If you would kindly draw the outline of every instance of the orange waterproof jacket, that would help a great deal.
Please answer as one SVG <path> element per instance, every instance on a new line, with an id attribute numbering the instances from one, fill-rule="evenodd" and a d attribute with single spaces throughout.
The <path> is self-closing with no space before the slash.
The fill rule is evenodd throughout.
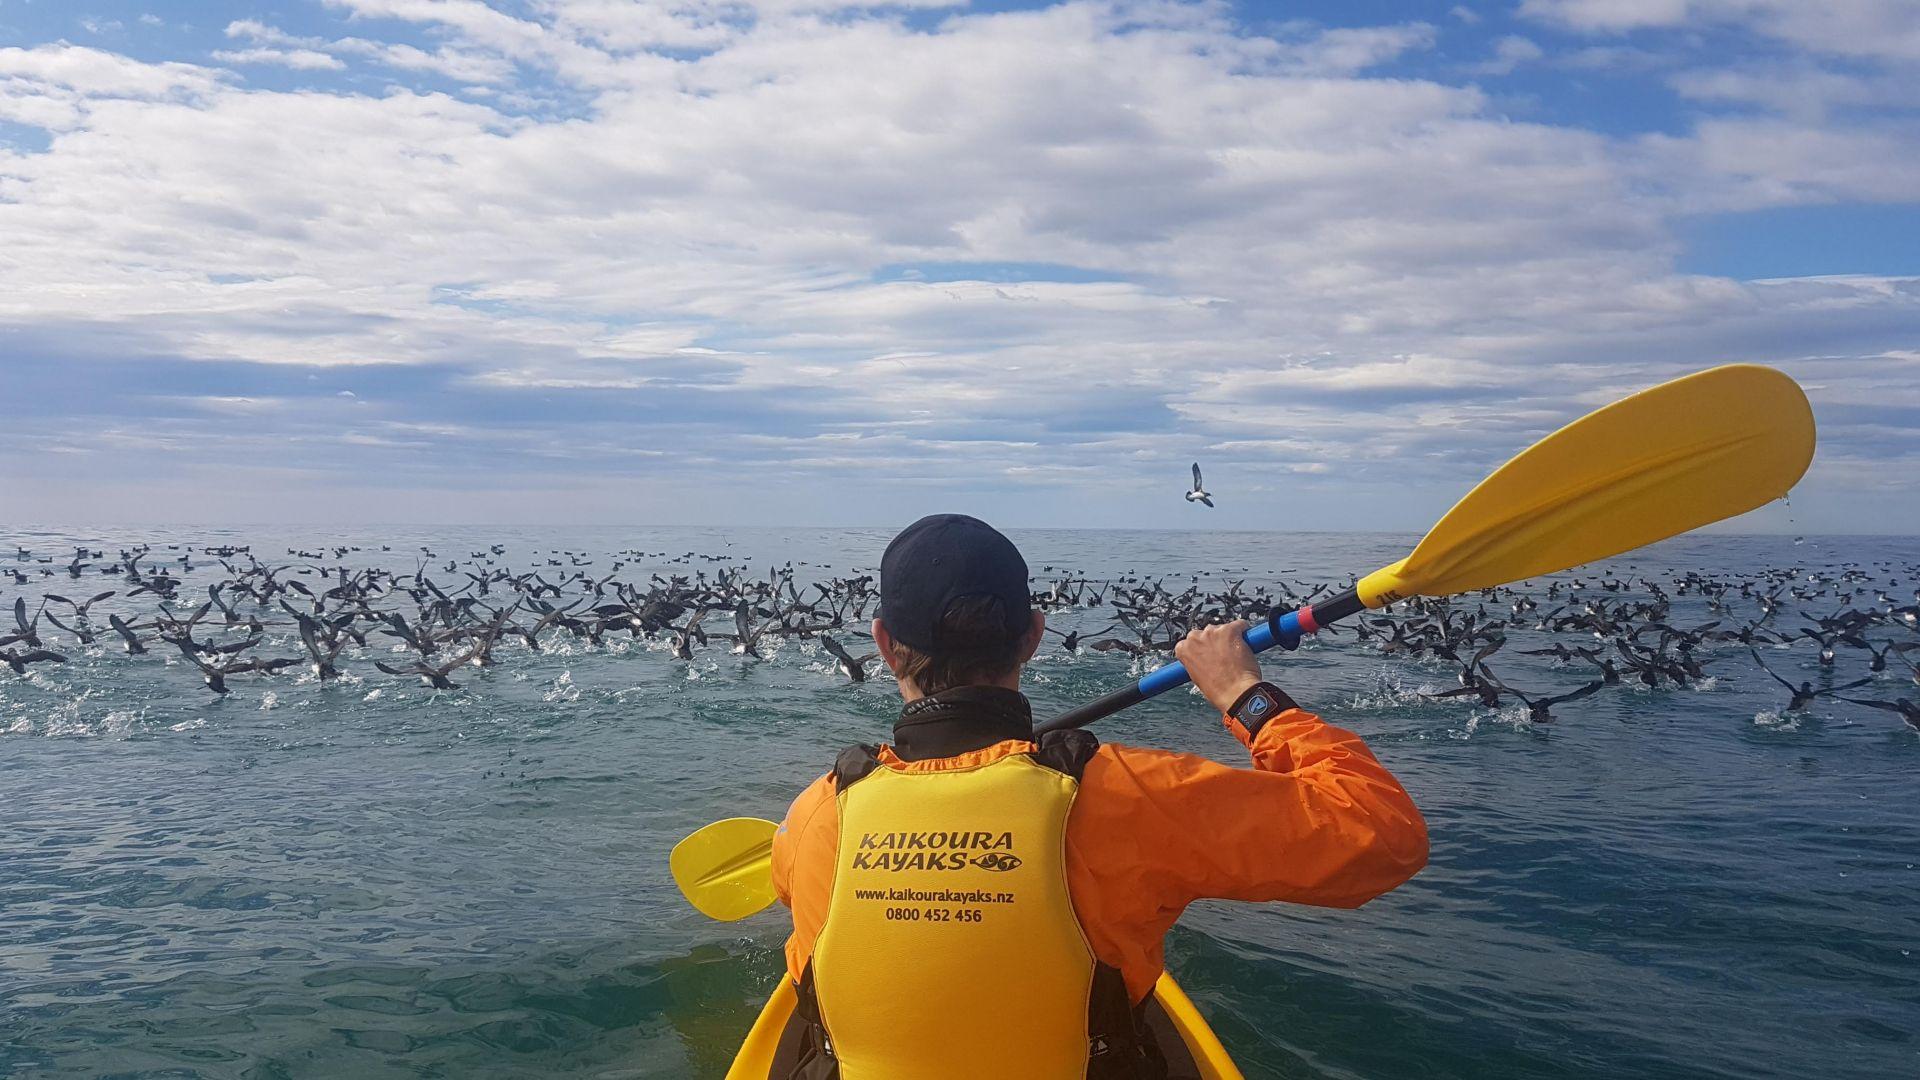
<path id="1" fill-rule="evenodd" d="M 1098 961 L 1119 969 L 1134 1002 L 1146 998 L 1163 969 L 1162 939 L 1189 903 L 1202 897 L 1354 908 L 1406 881 L 1425 865 L 1429 847 L 1425 824 L 1407 793 L 1357 736 L 1297 707 L 1270 719 L 1249 742 L 1252 768 L 1232 768 L 1195 755 L 1103 744 L 1086 765 L 1067 823 L 1065 852 L 1072 906 Z M 790 977 L 799 982 L 829 911 L 840 828 L 832 774 L 817 780 L 796 799 L 774 840 L 771 864 L 776 891 L 795 919 L 785 955 Z M 971 767 L 1034 748 L 1025 702 L 1010 691 L 992 691 L 1018 700 L 1018 718 L 1003 708 L 984 718 L 973 715 L 923 744 L 961 752 L 928 757 L 907 753 L 909 731 L 904 723 L 895 731 L 899 747 L 881 747 L 878 756 L 884 767 L 913 773 Z M 1228 721 L 1237 738 L 1244 729 Z"/>

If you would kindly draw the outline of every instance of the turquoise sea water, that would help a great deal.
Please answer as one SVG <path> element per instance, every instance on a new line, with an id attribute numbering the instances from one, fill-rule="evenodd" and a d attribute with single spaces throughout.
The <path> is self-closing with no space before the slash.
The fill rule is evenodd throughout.
<path id="1" fill-rule="evenodd" d="M 235 678 L 233 694 L 216 699 L 177 658 L 80 649 L 56 629 L 48 636 L 72 661 L 18 678 L 0 667 L 0 1075 L 202 1077 L 718 1077 L 779 970 L 780 910 L 727 926 L 704 921 L 678 898 L 665 853 L 686 832 L 724 815 L 776 816 L 843 744 L 883 737 L 897 702 L 885 678 L 850 686 L 811 643 L 786 642 L 758 662 L 712 647 L 686 664 L 656 644 L 500 646 L 500 665 L 440 694 L 372 668 L 387 647 L 347 651 L 349 678 L 324 686 L 293 675 Z M 1409 885 L 1356 912 L 1227 904 L 1197 904 L 1169 941 L 1169 963 L 1252 1077 L 1913 1077 L 1920 1061 L 1920 735 L 1894 716 L 1824 699 L 1804 715 L 1780 715 L 1786 694 L 1734 645 L 1710 651 L 1710 682 L 1684 690 L 1619 686 L 1560 709 L 1552 726 L 1418 694 L 1454 685 L 1446 665 L 1383 656 L 1343 635 L 1269 661 L 1268 672 L 1303 702 L 1362 734 L 1413 793 L 1432 827 L 1432 865 Z M 456 558 L 502 543 L 502 565 L 532 568 L 548 549 L 724 552 L 757 570 L 793 559 L 803 581 L 875 566 L 887 530 L 355 530 L 0 530 L 0 570 L 20 545 L 65 559 L 75 546 L 249 543 L 262 558 L 339 543 L 367 547 L 346 561 L 411 569 L 419 544 Z M 1164 576 L 1175 589 L 1231 579 L 1324 581 L 1404 555 L 1411 536 L 1036 532 L 1015 534 L 1042 582 L 1059 573 Z M 1688 568 L 1730 578 L 1798 566 L 1802 580 L 1854 563 L 1910 604 L 1920 540 L 1689 538 L 1605 566 L 1663 581 Z M 1102 738 L 1238 758 L 1239 751 L 1199 700 L 1180 692 L 1099 724 Z M 1052 643 L 1033 668 L 1029 688 L 1042 717 L 1128 681 L 1143 669 L 1116 655 L 1067 656 Z M 1519 633 L 1495 666 L 1522 689 L 1573 689 L 1588 671 L 1514 653 L 1541 641 Z M 1844 648 L 1831 675 L 1805 646 L 1766 654 L 1776 670 L 1820 684 L 1867 676 L 1865 655 Z M 71 581 L 0 581 L 0 607 Z M 1896 664 L 1864 696 L 1920 693 Z M 210 560 L 186 579 L 187 609 L 222 572 Z M 1826 597 L 1785 608 L 1783 626 L 1833 611 Z M 1675 598 L 1678 626 L 1709 618 L 1692 596 Z M 1098 629 L 1104 611 L 1056 618 Z"/>

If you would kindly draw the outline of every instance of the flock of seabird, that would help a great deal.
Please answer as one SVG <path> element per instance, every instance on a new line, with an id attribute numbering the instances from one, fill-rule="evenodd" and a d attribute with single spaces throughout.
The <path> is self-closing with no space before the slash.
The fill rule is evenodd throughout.
<path id="1" fill-rule="evenodd" d="M 815 640 L 846 679 L 864 682 L 877 654 L 854 654 L 844 642 L 862 638 L 879 596 L 872 573 L 834 575 L 803 585 L 793 563 L 752 574 L 725 555 L 624 550 L 601 562 L 583 551 L 540 552 L 533 570 L 509 569 L 503 544 L 449 558 L 422 546 L 413 573 L 360 566 L 360 546 L 286 551 L 290 561 L 265 563 L 246 546 L 170 546 L 46 555 L 21 547 L 0 568 L 0 590 L 13 586 L 12 629 L 0 628 L 0 660 L 17 675 L 67 661 L 62 649 L 116 645 L 129 655 L 178 654 L 215 694 L 226 694 L 232 678 L 305 670 L 322 682 L 339 677 L 349 647 L 380 654 L 375 669 L 440 690 L 456 690 L 455 673 L 496 664 L 498 644 L 514 640 L 536 653 L 561 636 L 598 646 L 622 635 L 664 643 L 678 661 L 717 647 L 757 660 L 776 640 Z M 1459 686 L 1427 697 L 1468 698 L 1490 710 L 1515 701 L 1536 724 L 1553 720 L 1552 709 L 1620 684 L 1683 688 L 1709 678 L 1708 665 L 1748 660 L 1785 690 L 1784 714 L 1829 699 L 1896 715 L 1920 731 L 1920 693 L 1855 694 L 1875 682 L 1920 686 L 1920 588 L 1910 599 L 1891 592 L 1920 578 L 1920 567 L 1848 563 L 1835 570 L 1622 577 L 1588 572 L 1446 599 L 1417 598 L 1327 630 L 1384 656 L 1440 662 L 1454 668 Z M 1083 611 L 1108 624 L 1097 630 L 1048 628 L 1066 654 L 1089 650 L 1159 660 L 1194 626 L 1296 607 L 1327 595 L 1338 583 L 1254 586 L 1224 570 L 1171 579 L 1132 574 L 1099 580 L 1046 566 L 1035 580 L 1033 602 L 1045 611 Z M 1557 669 L 1587 669 L 1587 678 L 1569 690 L 1515 687 L 1494 665 L 1511 638 L 1538 646 L 1513 653 L 1552 658 Z M 1762 649 L 1812 652 L 1824 685 L 1784 678 L 1761 655 Z M 1711 622 L 1675 626 L 1673 603 L 1681 596 L 1704 605 Z M 1864 661 L 1864 675 L 1835 683 L 1842 657 Z M 1196 467 L 1191 500 L 1207 498 Z M 103 622 L 92 609 L 116 599 Z M 668 568 L 641 576 L 642 564 Z"/>

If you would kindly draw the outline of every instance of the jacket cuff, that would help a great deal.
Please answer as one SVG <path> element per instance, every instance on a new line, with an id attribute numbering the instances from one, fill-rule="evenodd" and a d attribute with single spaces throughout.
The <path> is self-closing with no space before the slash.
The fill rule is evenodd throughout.
<path id="1" fill-rule="evenodd" d="M 1270 682 L 1262 681 L 1247 689 L 1222 717 L 1223 724 L 1234 737 L 1250 749 L 1253 741 L 1263 726 L 1274 717 L 1299 708 L 1298 704 L 1282 690 Z"/>

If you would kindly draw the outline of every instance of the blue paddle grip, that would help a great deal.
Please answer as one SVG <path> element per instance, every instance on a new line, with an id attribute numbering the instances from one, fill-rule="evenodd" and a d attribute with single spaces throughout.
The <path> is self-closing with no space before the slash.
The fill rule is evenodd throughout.
<path id="1" fill-rule="evenodd" d="M 1249 628 L 1243 638 L 1254 652 L 1262 652 L 1277 646 L 1290 651 L 1297 648 L 1302 636 L 1298 612 L 1290 611 Z M 1189 682 L 1190 678 L 1183 664 L 1177 662 L 1157 669 L 1140 679 L 1137 684 L 1137 692 L 1143 697 L 1151 697 Z"/>

